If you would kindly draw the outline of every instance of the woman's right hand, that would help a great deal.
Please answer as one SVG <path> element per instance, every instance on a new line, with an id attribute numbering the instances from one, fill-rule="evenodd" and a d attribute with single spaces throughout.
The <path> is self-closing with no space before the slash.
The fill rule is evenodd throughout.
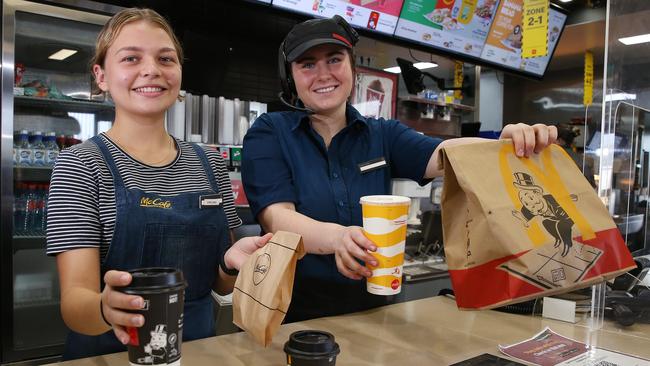
<path id="1" fill-rule="evenodd" d="M 360 260 L 373 266 L 377 265 L 376 259 L 367 251 L 376 251 L 376 247 L 373 242 L 368 239 L 364 234 L 362 228 L 357 226 L 342 227 L 339 235 L 333 245 L 337 268 L 342 275 L 351 279 L 358 280 L 372 275 L 372 271 L 367 268 L 357 261 Z"/>
<path id="2" fill-rule="evenodd" d="M 112 325 L 114 333 L 121 343 L 126 344 L 129 342 L 129 335 L 124 327 L 141 327 L 144 323 L 144 316 L 140 314 L 135 314 L 128 311 L 137 310 L 142 308 L 144 304 L 144 299 L 139 296 L 126 294 L 114 289 L 116 287 L 121 287 L 129 285 L 132 279 L 131 274 L 127 272 L 113 270 L 109 270 L 104 276 L 105 287 L 101 294 L 102 304 L 102 309 L 105 319 Z"/>

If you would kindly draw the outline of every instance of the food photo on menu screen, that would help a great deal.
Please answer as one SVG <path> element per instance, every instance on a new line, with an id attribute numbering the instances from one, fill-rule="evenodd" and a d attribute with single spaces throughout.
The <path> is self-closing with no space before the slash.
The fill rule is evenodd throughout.
<path id="1" fill-rule="evenodd" d="M 405 0 L 402 9 L 399 21 L 395 32 L 395 36 L 445 49 L 449 51 L 475 57 L 479 57 L 488 34 L 499 0 L 477 0 L 473 1 L 453 0 Z"/>
<path id="2" fill-rule="evenodd" d="M 335 15 L 339 15 L 343 17 L 352 25 L 357 28 L 362 28 L 393 35 L 404 0 L 273 0 L 272 5 L 277 7 L 312 15 L 314 16 L 331 18 Z"/>
<path id="3" fill-rule="evenodd" d="M 543 75 L 556 45 L 567 16 L 552 8 L 549 9 L 548 44 L 548 52 L 546 56 L 525 59 L 521 58 L 522 36 L 522 12 L 524 0 L 501 0 L 485 45 L 481 54 L 480 58 L 486 61 L 529 73 L 539 76 Z"/>

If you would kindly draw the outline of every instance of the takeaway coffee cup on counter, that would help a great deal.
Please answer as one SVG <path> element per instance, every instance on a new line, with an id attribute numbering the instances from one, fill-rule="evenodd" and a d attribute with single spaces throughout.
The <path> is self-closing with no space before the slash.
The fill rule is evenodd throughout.
<path id="1" fill-rule="evenodd" d="M 401 291 L 402 273 L 406 235 L 408 212 L 410 204 L 410 198 L 402 196 L 386 195 L 375 195 L 360 197 L 360 203 L 362 207 L 363 227 L 365 234 L 377 247 L 376 252 L 369 252 L 378 262 L 377 266 L 372 266 L 367 262 L 365 266 L 372 271 L 372 276 L 367 279 L 367 292 L 378 295 L 395 295 Z"/>
<path id="2" fill-rule="evenodd" d="M 292 366 L 334 366 L 336 363 L 336 358 L 340 351 L 339 345 L 335 341 L 334 336 L 330 333 L 317 330 L 303 330 L 292 333 L 284 346 L 284 350 L 287 358 L 287 365 Z"/>
<path id="3" fill-rule="evenodd" d="M 144 300 L 143 308 L 135 312 L 143 315 L 145 320 L 143 327 L 126 327 L 131 340 L 127 346 L 130 365 L 170 365 L 179 366 L 181 362 L 181 349 L 183 322 L 184 290 L 186 285 L 181 271 L 173 268 L 161 268 L 142 268 L 127 271 L 132 275 L 132 282 L 127 286 L 116 289 L 127 294 L 141 296 Z"/>

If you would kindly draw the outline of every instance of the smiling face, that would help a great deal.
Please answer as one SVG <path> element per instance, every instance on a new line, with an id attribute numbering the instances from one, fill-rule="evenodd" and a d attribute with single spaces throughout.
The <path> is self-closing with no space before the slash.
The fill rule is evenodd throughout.
<path id="1" fill-rule="evenodd" d="M 519 191 L 519 198 L 524 207 L 534 214 L 537 215 L 544 213 L 547 209 L 547 203 L 542 194 L 542 193 L 536 190 L 523 189 Z"/>
<path id="2" fill-rule="evenodd" d="M 320 114 L 327 114 L 344 107 L 351 92 L 353 75 L 350 57 L 347 49 L 338 45 L 324 44 L 308 50 L 295 61 L 291 63 L 292 73 L 298 96 L 307 107 Z"/>
<path id="3" fill-rule="evenodd" d="M 181 82 L 181 69 L 176 49 L 172 40 L 163 29 L 147 21 L 141 20 L 124 25 L 119 33 L 107 50 L 104 65 L 94 65 L 93 70 L 98 85 L 104 92 L 109 91 L 115 104 L 117 115 L 127 114 L 132 116 L 155 117 L 162 116 L 167 109 L 174 103 L 179 94 Z"/>

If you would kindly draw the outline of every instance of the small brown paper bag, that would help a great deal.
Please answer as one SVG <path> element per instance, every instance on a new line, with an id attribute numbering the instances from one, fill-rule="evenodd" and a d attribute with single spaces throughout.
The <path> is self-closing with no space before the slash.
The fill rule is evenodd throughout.
<path id="1" fill-rule="evenodd" d="M 582 288 L 610 279 L 634 267 L 635 263 L 615 223 L 593 189 L 573 161 L 561 147 L 553 144 L 531 158 L 517 158 L 511 141 L 504 140 L 447 147 L 442 157 L 444 166 L 444 183 L 442 199 L 442 218 L 445 253 L 458 307 L 462 309 L 485 309 Z"/>
<path id="2" fill-rule="evenodd" d="M 273 336 L 284 319 L 291 300 L 294 278 L 297 260 L 302 258 L 305 252 L 301 235 L 289 232 L 278 231 L 265 246 L 255 251 L 243 265 L 236 280 L 233 296 L 233 322 L 252 336 L 257 342 L 266 347 L 270 344 Z"/>

